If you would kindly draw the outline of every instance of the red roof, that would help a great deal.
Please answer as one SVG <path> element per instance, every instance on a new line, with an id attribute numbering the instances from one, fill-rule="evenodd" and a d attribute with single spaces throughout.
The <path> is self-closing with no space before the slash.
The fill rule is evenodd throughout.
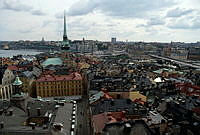
<path id="1" fill-rule="evenodd" d="M 53 74 L 55 71 L 50 70 L 46 70 L 41 74 L 46 75 L 53 75 Z"/>
<path id="2" fill-rule="evenodd" d="M 136 102 L 139 103 L 143 105 L 146 103 L 140 99 L 142 98 L 138 99 L 136 99 L 132 102 Z"/>
<path id="3" fill-rule="evenodd" d="M 101 133 L 107 123 L 112 123 L 120 121 L 126 121 L 127 119 L 125 117 L 124 112 L 106 112 L 104 113 L 103 113 L 92 116 L 93 125 L 96 133 Z"/>
<path id="4" fill-rule="evenodd" d="M 15 70 L 16 72 L 19 68 L 17 66 L 11 65 L 6 68 L 12 71 Z"/>
<path id="5" fill-rule="evenodd" d="M 104 94 L 103 98 L 104 97 L 106 99 L 113 99 L 113 98 L 108 92 L 106 89 L 102 88 L 101 90 Z"/>
<path id="6" fill-rule="evenodd" d="M 82 76 L 78 73 L 75 72 L 69 75 L 59 75 L 61 76 L 57 75 L 53 76 L 54 75 L 45 75 L 36 80 L 38 82 L 42 82 L 57 81 L 72 80 L 82 80 Z"/>

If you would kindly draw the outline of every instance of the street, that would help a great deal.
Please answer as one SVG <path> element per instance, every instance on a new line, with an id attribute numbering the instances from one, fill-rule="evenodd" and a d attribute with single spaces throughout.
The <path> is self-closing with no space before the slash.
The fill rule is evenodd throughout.
<path id="1" fill-rule="evenodd" d="M 88 109 L 88 105 L 87 98 L 83 96 L 82 100 L 78 101 L 77 104 L 77 135 L 87 135 L 91 134 L 88 132 L 90 131 L 89 128 Z"/>

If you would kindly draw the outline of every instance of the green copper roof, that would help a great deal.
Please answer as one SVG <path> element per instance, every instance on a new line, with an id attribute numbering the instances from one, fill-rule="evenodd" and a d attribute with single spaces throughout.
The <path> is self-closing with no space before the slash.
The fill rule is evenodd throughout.
<path id="1" fill-rule="evenodd" d="M 11 96 L 14 98 L 20 98 L 25 96 L 25 94 L 23 93 L 18 94 L 18 93 L 14 95 Z"/>
<path id="2" fill-rule="evenodd" d="M 22 85 L 23 82 L 20 80 L 18 76 L 17 76 L 13 84 L 14 85 Z"/>
<path id="3" fill-rule="evenodd" d="M 62 46 L 69 46 L 70 45 L 69 40 L 66 40 L 62 41 Z"/>
<path id="4" fill-rule="evenodd" d="M 62 65 L 63 63 L 63 61 L 59 58 L 49 58 L 43 62 L 42 65 L 44 67 L 48 66 L 49 65 Z"/>

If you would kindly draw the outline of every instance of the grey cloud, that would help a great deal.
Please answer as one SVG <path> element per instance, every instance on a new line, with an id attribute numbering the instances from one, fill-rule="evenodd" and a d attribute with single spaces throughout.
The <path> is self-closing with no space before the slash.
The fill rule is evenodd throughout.
<path id="1" fill-rule="evenodd" d="M 68 25 L 70 29 L 74 30 L 87 31 L 88 30 L 95 25 L 95 23 L 84 20 L 84 19 L 79 18 L 77 19 L 76 19 L 70 22 L 69 23 Z"/>
<path id="2" fill-rule="evenodd" d="M 148 28 L 152 26 L 166 25 L 165 24 L 164 18 L 162 18 L 156 17 L 158 18 L 153 17 L 155 18 L 150 18 L 147 22 L 146 24 L 139 24 L 135 27 L 138 28 L 143 27 Z"/>
<path id="3" fill-rule="evenodd" d="M 84 15 L 90 13 L 91 13 L 94 11 L 100 11 L 107 15 L 111 16 L 124 17 L 143 17 L 152 11 L 156 11 L 170 6 L 175 4 L 174 0 L 154 0 L 154 2 L 153 2 L 149 0 L 115 0 L 114 2 L 109 0 L 86 0 L 85 2 L 82 0 L 81 0 L 74 4 L 73 4 L 69 10 L 69 15 L 74 16 Z"/>
<path id="4" fill-rule="evenodd" d="M 15 1 L 11 0 L 13 1 L 9 0 L 4 0 L 3 3 L 3 7 L 2 8 L 7 10 L 18 11 L 28 11 L 32 10 L 32 7 L 21 3 L 19 1 L 13 0 Z"/>
<path id="5" fill-rule="evenodd" d="M 158 34 L 158 31 L 156 29 L 150 28 L 146 28 L 145 31 L 148 35 L 153 35 Z"/>
<path id="6" fill-rule="evenodd" d="M 165 21 L 163 19 L 159 18 L 152 18 L 148 21 L 147 25 L 149 26 L 158 25 L 164 25 L 165 23 Z"/>
<path id="7" fill-rule="evenodd" d="M 200 16 L 196 16 L 194 17 L 187 17 L 179 19 L 173 20 L 172 19 L 171 24 L 170 22 L 167 26 L 172 29 L 200 29 Z"/>
<path id="8" fill-rule="evenodd" d="M 112 27 L 116 26 L 116 24 L 108 24 L 105 26 Z"/>
<path id="9" fill-rule="evenodd" d="M 43 20 L 42 28 L 43 28 L 49 25 L 50 24 L 55 23 L 55 21 L 49 20 L 45 20 L 44 22 Z"/>
<path id="10" fill-rule="evenodd" d="M 136 25 L 136 28 L 144 27 L 148 26 L 145 24 L 140 24 Z"/>
<path id="11" fill-rule="evenodd" d="M 193 9 L 186 9 L 174 8 L 176 9 L 169 10 L 166 15 L 166 17 L 180 17 L 190 13 L 194 11 Z"/>
<path id="12" fill-rule="evenodd" d="M 69 10 L 68 13 L 70 16 L 78 16 L 87 14 L 92 12 L 100 5 L 101 1 L 101 0 L 89 0 L 83 1 L 85 0 L 81 0 L 77 2 L 72 5 Z M 102 3 L 104 1 L 106 0 L 102 0 Z"/>
<path id="13" fill-rule="evenodd" d="M 46 13 L 40 10 L 32 10 L 31 13 L 32 15 L 43 16 L 48 15 Z"/>
<path id="14" fill-rule="evenodd" d="M 33 9 L 33 7 L 28 5 L 23 4 L 23 3 L 18 0 L 4 0 L 3 3 L 2 9 L 14 11 L 20 12 L 22 11 L 31 13 L 33 15 L 41 16 L 45 16 L 46 14 L 46 13 L 40 10 Z"/>
<path id="15" fill-rule="evenodd" d="M 30 33 L 34 31 L 31 29 L 21 29 L 23 30 L 18 30 L 18 32 L 26 34 L 24 33 Z"/>
<path id="16" fill-rule="evenodd" d="M 63 19 L 63 14 L 65 13 L 61 12 L 63 13 L 60 12 L 55 14 L 55 18 L 59 19 Z"/>

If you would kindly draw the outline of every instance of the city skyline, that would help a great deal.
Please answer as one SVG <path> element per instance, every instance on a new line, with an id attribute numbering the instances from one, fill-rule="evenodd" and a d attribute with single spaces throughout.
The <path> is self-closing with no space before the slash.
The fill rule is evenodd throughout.
<path id="1" fill-rule="evenodd" d="M 25 1 L 19 0 L 0 0 L 0 19 L 1 17 L 0 26 L 0 40 L 41 40 L 43 36 L 47 40 L 62 40 L 63 30 L 63 13 L 66 9 L 67 31 L 69 39 L 82 39 L 82 38 L 98 40 L 109 41 L 111 37 L 117 37 L 117 40 L 123 41 L 127 40 L 132 41 L 155 41 L 168 42 L 172 41 L 191 42 L 199 41 L 200 18 L 199 14 L 200 2 L 197 0 L 186 0 L 183 2 L 179 0 L 155 0 L 154 3 L 147 0 L 117 0 L 113 1 L 99 0 L 78 0 L 72 1 L 68 0 L 50 1 L 45 0 L 41 1 L 37 0 L 29 0 Z"/>

